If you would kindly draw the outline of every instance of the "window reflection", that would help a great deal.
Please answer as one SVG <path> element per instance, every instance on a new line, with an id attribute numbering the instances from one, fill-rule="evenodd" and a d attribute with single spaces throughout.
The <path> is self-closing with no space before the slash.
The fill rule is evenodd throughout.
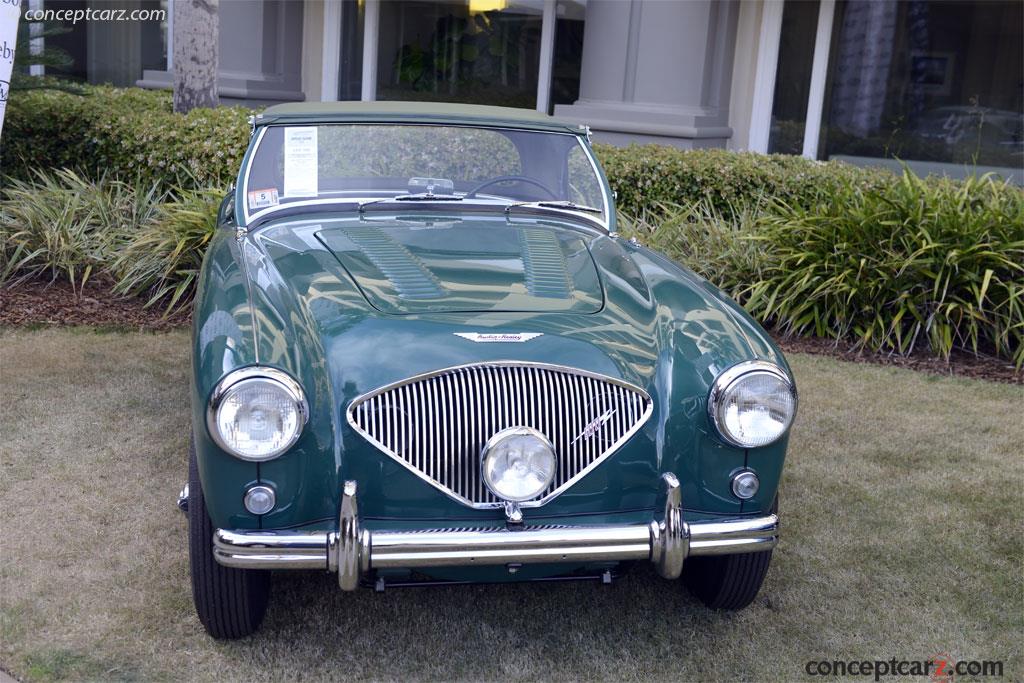
<path id="1" fill-rule="evenodd" d="M 819 8 L 820 2 L 786 2 L 784 6 L 768 148 L 769 153 L 802 154 L 803 145 L 812 67 Z"/>
<path id="2" fill-rule="evenodd" d="M 449 0 L 442 2 L 400 1 L 380 3 L 380 19 L 377 98 L 383 100 L 421 100 L 475 103 L 528 108 L 536 105 L 543 3 L 508 0 Z"/>
<path id="3" fill-rule="evenodd" d="M 556 25 L 549 109 L 548 114 L 553 113 L 555 105 L 575 103 L 579 98 L 579 94 L 586 5 L 586 0 L 558 0 L 556 7 Z"/>
<path id="4" fill-rule="evenodd" d="M 918 170 L 943 172 L 943 164 L 972 165 L 1018 169 L 1024 164 L 1022 43 L 1020 30 L 1024 17 L 1021 2 L 952 2 L 851 0 L 837 4 L 825 104 L 821 148 L 823 158 L 893 158 L 934 163 Z"/>

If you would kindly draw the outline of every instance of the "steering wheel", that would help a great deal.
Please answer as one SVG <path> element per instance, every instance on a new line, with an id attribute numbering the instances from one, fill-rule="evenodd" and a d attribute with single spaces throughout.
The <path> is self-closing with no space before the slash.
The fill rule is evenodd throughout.
<path id="1" fill-rule="evenodd" d="M 487 180 L 479 184 L 469 191 L 464 197 L 467 198 L 473 198 L 483 189 L 492 185 L 503 182 L 523 182 L 537 187 L 547 193 L 551 199 L 558 199 L 558 195 L 541 182 L 529 177 L 518 175 L 502 175 Z"/>

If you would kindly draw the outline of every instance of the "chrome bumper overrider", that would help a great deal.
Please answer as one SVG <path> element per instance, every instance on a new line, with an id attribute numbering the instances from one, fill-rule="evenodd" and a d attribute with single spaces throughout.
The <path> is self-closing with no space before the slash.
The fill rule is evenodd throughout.
<path id="1" fill-rule="evenodd" d="M 235 531 L 217 529 L 214 539 L 214 557 L 223 566 L 257 569 L 319 569 L 337 572 L 341 589 L 354 590 L 360 579 L 372 569 L 577 562 L 582 563 L 650 559 L 661 576 L 669 579 L 678 578 L 686 557 L 764 551 L 774 548 L 778 538 L 778 517 L 774 514 L 761 517 L 686 523 L 682 518 L 679 482 L 673 474 L 664 474 L 665 502 L 662 520 L 642 525 L 620 525 L 454 531 L 370 531 L 360 527 L 356 498 L 356 482 L 348 481 L 344 485 L 337 532 Z"/>

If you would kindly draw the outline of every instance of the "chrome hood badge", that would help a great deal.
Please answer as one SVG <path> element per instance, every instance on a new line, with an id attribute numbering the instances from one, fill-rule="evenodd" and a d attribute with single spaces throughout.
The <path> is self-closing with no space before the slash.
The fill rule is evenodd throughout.
<path id="1" fill-rule="evenodd" d="M 483 343 L 503 342 L 510 343 L 519 343 L 528 341 L 543 335 L 543 333 L 487 333 L 472 332 L 468 333 L 453 333 L 457 336 L 474 342 Z"/>

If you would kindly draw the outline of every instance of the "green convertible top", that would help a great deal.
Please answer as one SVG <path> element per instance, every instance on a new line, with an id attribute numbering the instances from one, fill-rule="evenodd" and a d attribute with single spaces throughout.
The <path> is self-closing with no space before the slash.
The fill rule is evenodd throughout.
<path id="1" fill-rule="evenodd" d="M 586 126 L 559 120 L 534 110 L 503 107 L 450 103 L 393 101 L 378 101 L 372 102 L 347 101 L 343 102 L 301 102 L 276 105 L 255 116 L 255 126 L 292 123 L 384 122 L 407 123 L 432 123 L 464 125 L 481 125 L 569 133 L 580 135 L 586 134 Z"/>

